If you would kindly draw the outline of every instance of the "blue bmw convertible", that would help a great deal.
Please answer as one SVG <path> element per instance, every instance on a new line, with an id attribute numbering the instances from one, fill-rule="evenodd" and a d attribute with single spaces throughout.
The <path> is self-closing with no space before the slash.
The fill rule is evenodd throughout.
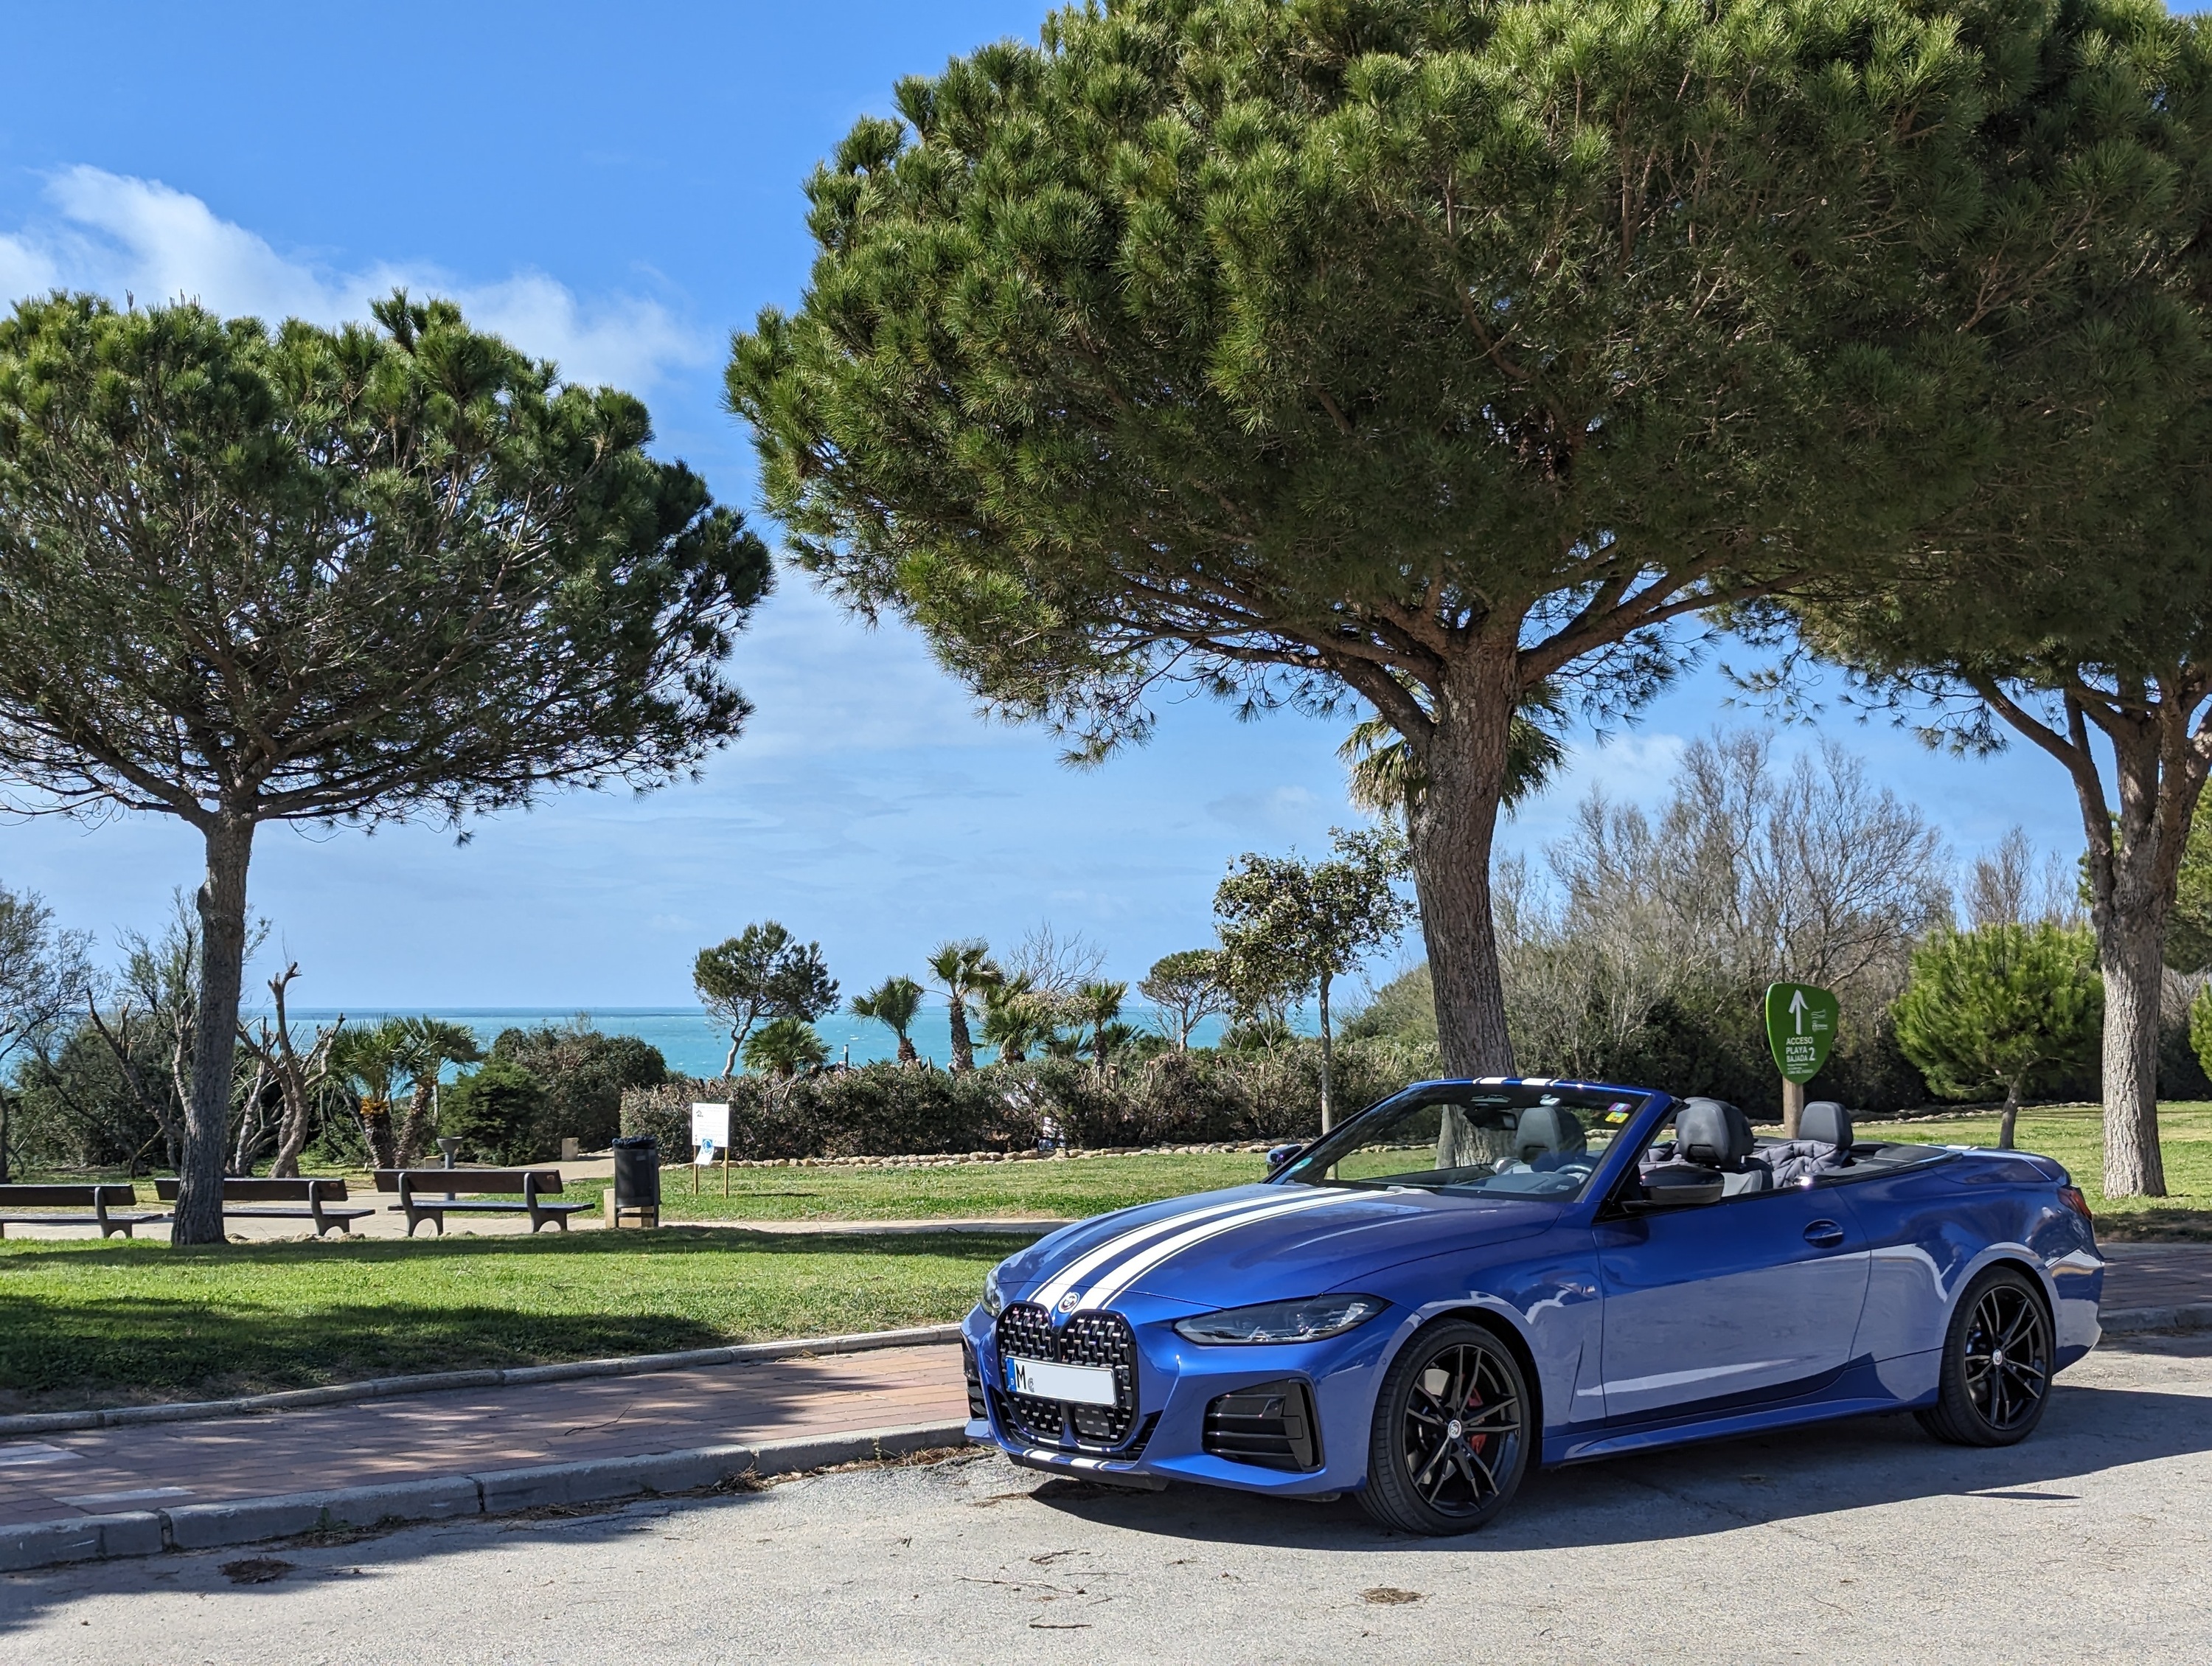
<path id="1" fill-rule="evenodd" d="M 1910 1409 L 1937 1439 L 1985 1447 L 2023 1439 L 2044 1414 L 2053 1376 L 2096 1345 L 2102 1270 L 2085 1201 L 2060 1164 L 2027 1153 L 1860 1140 L 1840 1106 L 1808 1105 L 1795 1140 L 1760 1139 L 1735 1106 L 1644 1090 L 1532 1078 L 1420 1084 L 1373 1106 L 1310 1146 L 1278 1150 L 1263 1183 L 1128 1209 L 1061 1228 L 999 1265 L 963 1327 L 972 1437 L 995 1441 L 1018 1464 L 1141 1487 L 1180 1479 L 1266 1493 L 1357 1493 L 1376 1519 L 1410 1532 L 1449 1535 L 1477 1528 L 1508 1505 L 1529 1468 L 1831 1418 Z"/>

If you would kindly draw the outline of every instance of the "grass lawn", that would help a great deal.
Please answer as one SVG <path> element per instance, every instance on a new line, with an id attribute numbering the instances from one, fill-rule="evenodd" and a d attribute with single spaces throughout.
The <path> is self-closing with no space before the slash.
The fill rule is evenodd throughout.
<path id="1" fill-rule="evenodd" d="M 2169 1101 L 2160 1105 L 2161 1146 L 2169 1196 L 2109 1200 L 2102 1196 L 2102 1118 L 2100 1107 L 2088 1104 L 2026 1107 L 2021 1113 L 2015 1134 L 2016 1146 L 2055 1158 L 2068 1168 L 2089 1200 L 2100 1237 L 2111 1241 L 2179 1238 L 2212 1242 L 2212 1103 Z M 1862 1137 L 1948 1144 L 1992 1145 L 1998 1122 L 1993 1115 L 1981 1114 L 1923 1122 L 1861 1124 Z"/>
<path id="2" fill-rule="evenodd" d="M 0 1242 L 0 1411 L 42 1410 L 265 1391 L 399 1373 L 520 1365 L 896 1327 L 957 1318 L 975 1302 L 984 1272 L 1014 1246 L 1004 1235 L 944 1233 L 914 1236 L 762 1235 L 679 1229 L 654 1234 L 589 1232 L 538 1237 L 241 1244 L 189 1250 L 112 1240 Z"/>
<path id="3" fill-rule="evenodd" d="M 1257 1181 L 1266 1175 L 1265 1158 L 1256 1152 L 1217 1152 L 982 1163 L 930 1169 L 732 1168 L 726 1172 L 732 1195 L 723 1198 L 721 1170 L 700 1170 L 696 1198 L 690 1168 L 667 1168 L 662 1177 L 664 1218 L 674 1219 L 842 1220 L 1014 1218 L 1079 1219 L 1158 1199 Z M 592 1182 L 592 1195 L 606 1183 Z"/>

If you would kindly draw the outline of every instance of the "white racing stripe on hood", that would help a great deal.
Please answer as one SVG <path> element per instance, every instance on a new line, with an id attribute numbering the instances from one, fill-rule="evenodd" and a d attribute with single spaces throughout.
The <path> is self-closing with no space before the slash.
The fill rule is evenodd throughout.
<path id="1" fill-rule="evenodd" d="M 1267 1206 L 1192 1228 L 1131 1257 L 1085 1295 L 1077 1310 L 1100 1309 L 1156 1266 L 1185 1250 L 1246 1225 L 1346 1201 L 1342 1194 L 1333 1189 Z"/>
<path id="2" fill-rule="evenodd" d="M 1273 1207 L 1279 1200 L 1268 1197 L 1245 1198 L 1160 1217 L 1113 1237 L 1054 1274 L 1028 1299 L 1052 1310 L 1067 1292 L 1108 1263 L 1151 1239 L 1202 1220 L 1229 1213 L 1249 1212 Z"/>

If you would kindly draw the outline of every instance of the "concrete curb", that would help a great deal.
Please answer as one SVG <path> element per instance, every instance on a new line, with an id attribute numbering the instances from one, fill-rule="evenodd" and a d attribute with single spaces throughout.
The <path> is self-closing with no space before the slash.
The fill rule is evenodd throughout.
<path id="1" fill-rule="evenodd" d="M 827 1355 L 955 1342 L 961 1335 L 957 1322 L 895 1330 L 739 1345 L 652 1355 L 620 1357 L 530 1366 L 401 1376 L 218 1401 L 0 1416 L 0 1437 L 207 1420 L 457 1389 L 519 1386 L 600 1377 L 632 1375 L 813 1355 Z"/>
<path id="2" fill-rule="evenodd" d="M 2100 1314 L 2100 1328 L 2105 1337 L 2148 1333 L 2212 1329 L 2212 1302 L 2188 1304 L 2119 1310 Z"/>
<path id="3" fill-rule="evenodd" d="M 749 1445 L 732 1444 L 652 1455 L 250 1499 L 0 1527 L 0 1574 L 65 1564 L 218 1547 L 350 1528 L 374 1528 L 701 1490 L 749 1472 L 766 1476 L 904 1456 L 916 1451 L 967 1444 L 964 1421 L 891 1426 Z"/>

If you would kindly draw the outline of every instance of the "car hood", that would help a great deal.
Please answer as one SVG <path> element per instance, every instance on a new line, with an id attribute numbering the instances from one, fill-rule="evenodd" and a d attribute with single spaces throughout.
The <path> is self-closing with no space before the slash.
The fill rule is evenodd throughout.
<path id="1" fill-rule="evenodd" d="M 1206 1308 L 1291 1298 L 1358 1286 L 1365 1277 L 1407 1261 L 1526 1236 L 1551 1225 L 1561 1210 L 1556 1202 L 1444 1196 L 1417 1190 L 1372 1191 L 1292 1185 L 1253 1185 L 1140 1206 L 1064 1227 L 1000 1265 L 1000 1285 L 1007 1301 L 1037 1300 L 1059 1310 L 1110 1306 L 1124 1295 L 1142 1295 Z"/>

